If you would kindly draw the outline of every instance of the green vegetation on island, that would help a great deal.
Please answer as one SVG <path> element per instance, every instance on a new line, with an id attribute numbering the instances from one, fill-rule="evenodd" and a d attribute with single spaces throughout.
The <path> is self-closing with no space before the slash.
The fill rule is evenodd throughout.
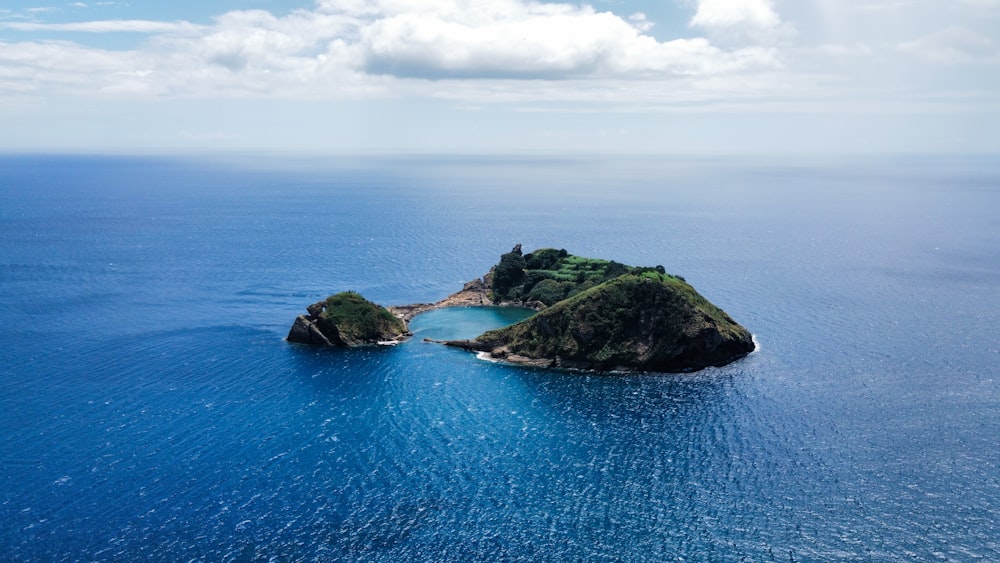
<path id="1" fill-rule="evenodd" d="M 356 292 L 348 291 L 329 296 L 326 300 L 307 307 L 308 315 L 299 316 L 290 331 L 287 340 L 294 342 L 331 346 L 352 347 L 371 344 L 389 344 L 398 342 L 410 335 L 405 322 L 395 316 L 385 308 L 369 301 Z"/>
<path id="2" fill-rule="evenodd" d="M 667 274 L 663 266 L 649 267 L 632 267 L 610 260 L 587 258 L 572 255 L 563 249 L 544 248 L 525 255 L 518 244 L 511 252 L 502 255 L 500 261 L 492 270 L 491 298 L 496 302 L 518 302 L 538 304 L 549 306 L 625 274 L 640 274 L 651 272 L 677 279 Z"/>
<path id="3" fill-rule="evenodd" d="M 341 292 L 308 307 L 308 315 L 298 316 L 289 333 L 288 341 L 327 346 L 358 346 L 368 344 L 394 344 L 410 336 L 405 320 L 425 311 L 440 307 L 498 305 L 530 307 L 539 312 L 518 323 L 482 334 L 472 340 L 446 341 L 447 345 L 489 354 L 493 358 L 516 364 L 607 371 L 681 372 L 728 364 L 755 350 L 752 335 L 722 310 L 708 301 L 681 277 L 666 273 L 664 266 L 636 267 L 613 261 L 575 256 L 562 249 L 544 248 L 525 255 L 517 244 L 481 279 L 470 281 L 458 292 L 438 302 L 382 308 L 354 292 Z"/>
<path id="4" fill-rule="evenodd" d="M 487 332 L 472 340 L 445 342 L 452 346 L 488 353 L 494 358 L 525 365 L 603 370 L 631 370 L 661 372 L 689 371 L 727 364 L 752 352 L 755 347 L 750 333 L 702 296 L 681 277 L 667 274 L 662 266 L 647 268 L 626 266 L 617 262 L 576 257 L 563 250 L 544 249 L 522 256 L 519 244 L 492 269 L 491 295 L 499 302 L 532 304 L 541 309 L 539 313 L 512 326 Z"/>

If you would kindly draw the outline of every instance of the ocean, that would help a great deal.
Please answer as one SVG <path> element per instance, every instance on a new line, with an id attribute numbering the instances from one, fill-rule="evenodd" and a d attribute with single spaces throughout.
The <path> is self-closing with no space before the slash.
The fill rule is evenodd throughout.
<path id="1" fill-rule="evenodd" d="M 781 158 L 566 156 L 153 157 L 4 155 L 0 160 L 0 555 L 3 561 L 960 561 L 1000 559 L 1000 166 L 995 158 L 967 156 Z M 440 309 L 413 320 L 414 339 L 396 347 L 323 351 L 284 341 L 294 317 L 330 293 L 352 289 L 383 305 L 437 301 L 478 277 L 517 243 L 637 265 L 665 265 L 755 334 L 760 351 L 732 365 L 689 374 L 603 374 L 535 370 L 490 363 L 462 351 L 422 342 L 422 338 L 467 338 L 517 319 L 515 310 Z"/>

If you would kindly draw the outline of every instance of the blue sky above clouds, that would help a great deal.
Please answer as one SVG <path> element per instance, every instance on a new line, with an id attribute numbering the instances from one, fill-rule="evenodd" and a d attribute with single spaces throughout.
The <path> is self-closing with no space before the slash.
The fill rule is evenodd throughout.
<path id="1" fill-rule="evenodd" d="M 17 0 L 0 7 L 0 149 L 122 151 L 195 150 L 425 151 L 822 152 L 998 152 L 1000 117 L 1000 0 L 611 0 L 588 3 L 505 0 L 260 0 L 198 2 L 145 0 L 53 3 Z"/>

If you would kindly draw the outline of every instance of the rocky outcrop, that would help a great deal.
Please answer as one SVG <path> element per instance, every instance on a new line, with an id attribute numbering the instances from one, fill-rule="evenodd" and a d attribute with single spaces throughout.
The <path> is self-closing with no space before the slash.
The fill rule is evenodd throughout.
<path id="1" fill-rule="evenodd" d="M 323 346 L 335 346 L 322 332 L 317 326 L 319 319 L 311 315 L 309 316 L 301 315 L 296 318 L 287 337 L 288 342 L 292 342 Z"/>
<path id="2" fill-rule="evenodd" d="M 405 322 L 384 308 L 368 301 L 358 294 L 350 291 L 330 296 L 327 300 L 315 303 L 307 307 L 307 315 L 298 315 L 290 330 L 286 340 L 293 342 L 320 346 L 339 347 L 353 347 L 376 344 L 391 345 L 406 339 L 411 335 Z"/>
<path id="3" fill-rule="evenodd" d="M 449 341 L 444 344 L 464 349 L 487 353 L 493 358 L 511 363 L 541 367 L 555 367 L 608 371 L 685 372 L 712 366 L 722 366 L 745 356 L 754 350 L 752 335 L 720 309 L 711 304 L 680 278 L 647 271 L 643 275 L 626 274 L 558 303 L 519 323 L 502 329 L 487 332 L 472 340 Z"/>
<path id="4" fill-rule="evenodd" d="M 479 278 L 466 283 L 461 290 L 435 303 L 425 303 L 397 306 L 389 306 L 388 310 L 402 320 L 408 322 L 417 315 L 430 310 L 447 307 L 501 306 L 531 307 L 520 303 L 497 303 L 492 300 L 490 281 L 491 275 L 487 274 L 484 278 Z"/>

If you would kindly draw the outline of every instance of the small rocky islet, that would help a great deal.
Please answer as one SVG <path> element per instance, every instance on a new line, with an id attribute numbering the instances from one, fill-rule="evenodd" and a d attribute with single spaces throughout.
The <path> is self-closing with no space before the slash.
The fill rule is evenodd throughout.
<path id="1" fill-rule="evenodd" d="M 365 345 L 397 343 L 411 336 L 405 321 L 399 318 L 383 307 L 369 301 L 356 292 L 348 291 L 329 296 L 326 300 L 315 303 L 307 307 L 307 315 L 302 315 L 296 318 L 287 337 L 287 341 L 321 346 L 336 347 L 356 347 Z"/>
<path id="2" fill-rule="evenodd" d="M 308 315 L 298 316 L 289 333 L 288 341 L 325 346 L 355 346 L 398 343 L 411 336 L 406 323 L 419 313 L 438 308 L 460 306 L 511 306 L 535 309 L 537 313 L 524 320 L 504 328 L 488 331 L 474 339 L 443 341 L 438 343 L 480 353 L 493 359 L 519 365 L 605 371 L 686 372 L 728 364 L 749 354 L 756 348 L 751 333 L 702 296 L 680 276 L 668 274 L 662 266 L 634 268 L 614 261 L 579 257 L 561 249 L 543 248 L 525 255 L 518 244 L 482 277 L 465 284 L 462 290 L 438 302 L 384 308 L 353 292 L 339 293 L 307 308 Z"/>

